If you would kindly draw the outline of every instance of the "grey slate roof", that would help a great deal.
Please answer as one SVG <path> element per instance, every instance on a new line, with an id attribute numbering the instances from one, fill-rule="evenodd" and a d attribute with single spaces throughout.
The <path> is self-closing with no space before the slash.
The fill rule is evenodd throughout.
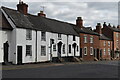
<path id="1" fill-rule="evenodd" d="M 74 26 L 75 30 L 79 33 L 89 34 L 94 35 L 100 36 L 100 35 L 92 30 L 89 30 L 92 28 L 89 28 L 85 27 L 81 28 Z"/>
<path id="2" fill-rule="evenodd" d="M 6 19 L 4 15 L 3 16 L 1 9 L 0 11 L 0 29 L 5 30 L 12 30 L 12 27 L 11 26 Z"/>
<path id="3" fill-rule="evenodd" d="M 112 27 L 107 27 L 116 32 L 120 32 L 120 29 Z"/>
<path id="4" fill-rule="evenodd" d="M 111 40 L 111 39 L 107 37 L 103 34 L 100 35 L 100 40 Z"/>
<path id="5" fill-rule="evenodd" d="M 4 7 L 2 7 L 2 8 L 12 20 L 17 27 L 20 28 L 25 28 L 38 30 L 42 31 L 46 31 L 51 32 L 65 34 L 70 35 L 74 35 L 79 36 L 79 34 L 74 30 L 73 26 L 65 22 L 60 21 L 56 20 L 43 17 L 32 15 L 31 14 L 25 15 L 21 13 L 16 10 L 11 9 Z"/>

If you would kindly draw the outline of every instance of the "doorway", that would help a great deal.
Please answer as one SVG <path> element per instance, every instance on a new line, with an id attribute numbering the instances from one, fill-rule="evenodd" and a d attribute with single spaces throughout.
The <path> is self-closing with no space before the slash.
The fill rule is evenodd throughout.
<path id="1" fill-rule="evenodd" d="M 18 64 L 22 64 L 22 46 L 17 46 L 17 60 Z"/>
<path id="2" fill-rule="evenodd" d="M 3 45 L 4 49 L 4 61 L 5 63 L 8 62 L 8 61 L 9 52 L 8 54 L 9 49 L 9 45 L 7 40 Z"/>
<path id="3" fill-rule="evenodd" d="M 58 57 L 61 57 L 61 50 L 62 44 L 61 40 L 58 44 Z"/>

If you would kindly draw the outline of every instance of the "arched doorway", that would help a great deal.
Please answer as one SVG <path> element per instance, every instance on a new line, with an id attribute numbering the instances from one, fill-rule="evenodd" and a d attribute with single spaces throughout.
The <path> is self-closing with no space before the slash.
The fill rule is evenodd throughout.
<path id="1" fill-rule="evenodd" d="M 76 53 L 76 50 L 77 44 L 75 43 L 73 43 L 72 46 L 74 50 L 74 57 Z"/>
<path id="2" fill-rule="evenodd" d="M 61 41 L 57 44 L 58 48 L 58 57 L 61 57 L 61 48 L 63 43 Z"/>

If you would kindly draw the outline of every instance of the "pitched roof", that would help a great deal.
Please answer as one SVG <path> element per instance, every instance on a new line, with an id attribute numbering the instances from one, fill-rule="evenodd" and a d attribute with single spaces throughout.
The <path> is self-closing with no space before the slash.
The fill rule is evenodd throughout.
<path id="1" fill-rule="evenodd" d="M 120 29 L 112 27 L 107 27 L 116 32 L 120 32 Z"/>
<path id="2" fill-rule="evenodd" d="M 90 29 L 92 28 L 83 27 L 81 28 L 74 26 L 75 30 L 79 33 L 89 34 L 94 35 L 100 36 L 100 35 L 92 30 Z"/>
<path id="3" fill-rule="evenodd" d="M 79 36 L 79 34 L 74 30 L 73 26 L 65 22 L 60 21 L 56 20 L 43 17 L 32 15 L 31 14 L 25 15 L 16 10 L 11 9 L 4 7 L 2 7 L 2 8 L 12 20 L 16 26 L 16 27 L 21 28 L 36 29 L 34 30 L 46 31 L 51 32 L 64 34 L 71 35 L 75 35 Z"/>
<path id="4" fill-rule="evenodd" d="M 12 30 L 12 28 L 8 21 L 7 21 L 5 17 L 2 13 L 0 9 L 0 29 L 4 30 L 2 29 L 8 30 Z"/>
<path id="5" fill-rule="evenodd" d="M 111 40 L 111 39 L 107 37 L 103 34 L 100 34 L 100 40 Z"/>

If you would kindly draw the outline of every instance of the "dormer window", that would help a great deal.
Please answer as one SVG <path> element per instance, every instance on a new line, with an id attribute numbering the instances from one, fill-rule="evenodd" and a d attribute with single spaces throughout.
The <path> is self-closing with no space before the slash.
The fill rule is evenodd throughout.
<path id="1" fill-rule="evenodd" d="M 61 34 L 58 34 L 58 40 L 61 40 Z"/>
<path id="2" fill-rule="evenodd" d="M 76 38 L 73 34 L 73 41 L 76 41 Z"/>
<path id="3" fill-rule="evenodd" d="M 41 41 L 46 41 L 46 33 L 45 32 L 41 32 Z"/>
<path id="4" fill-rule="evenodd" d="M 26 30 L 26 40 L 32 40 L 32 30 Z"/>

